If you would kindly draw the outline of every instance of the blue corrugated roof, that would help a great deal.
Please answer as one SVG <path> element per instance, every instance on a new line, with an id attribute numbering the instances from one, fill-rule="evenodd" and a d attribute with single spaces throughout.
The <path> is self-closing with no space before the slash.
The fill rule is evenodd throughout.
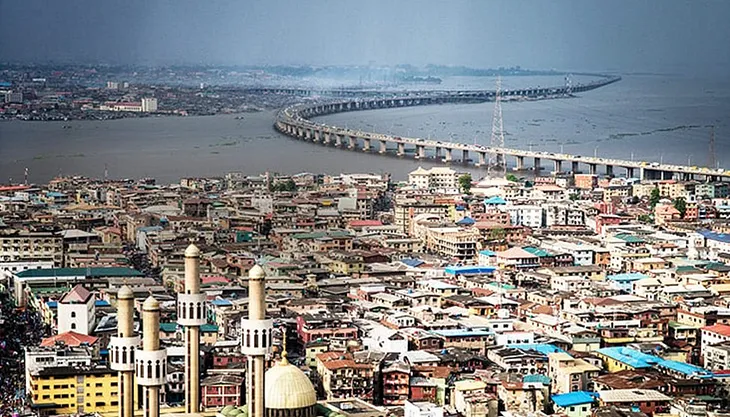
<path id="1" fill-rule="evenodd" d="M 567 352 L 551 344 L 545 344 L 528 343 L 524 344 L 511 344 L 507 347 L 523 350 L 534 350 L 539 352 L 542 354 L 547 355 L 551 353 L 567 353 Z"/>
<path id="2" fill-rule="evenodd" d="M 46 303 L 49 308 L 57 308 L 58 303 L 56 302 L 58 301 L 49 301 Z"/>
<path id="3" fill-rule="evenodd" d="M 496 267 L 490 266 L 450 266 L 445 268 L 445 273 L 453 275 L 476 274 L 492 274 L 496 269 Z"/>
<path id="4" fill-rule="evenodd" d="M 699 230 L 698 232 L 703 236 L 708 239 L 722 242 L 726 243 L 730 243 L 730 234 L 720 233 L 714 232 L 710 230 Z"/>
<path id="5" fill-rule="evenodd" d="M 489 250 L 483 250 L 479 252 L 479 254 L 487 256 L 496 256 L 496 252 Z"/>
<path id="6" fill-rule="evenodd" d="M 406 258 L 401 260 L 401 262 L 411 267 L 417 267 L 425 263 L 424 261 L 417 259 L 410 258 Z"/>
<path id="7" fill-rule="evenodd" d="M 231 306 L 232 304 L 232 302 L 226 299 L 216 299 L 211 301 L 211 304 L 218 306 Z"/>
<path id="8" fill-rule="evenodd" d="M 562 394 L 558 394 L 551 396 L 552 401 L 558 406 L 563 408 L 577 405 L 594 403 L 595 399 L 596 393 L 592 392 L 580 391 L 575 392 L 568 393 Z"/>
<path id="9" fill-rule="evenodd" d="M 711 377 L 712 373 L 704 368 L 694 365 L 672 360 L 667 360 L 660 357 L 644 353 L 637 350 L 624 347 L 612 347 L 600 349 L 597 352 L 616 360 L 627 364 L 635 368 L 649 368 L 655 366 L 683 374 L 687 376 L 702 377 Z"/>
<path id="10" fill-rule="evenodd" d="M 473 225 L 475 222 L 476 224 L 475 220 L 470 217 L 467 216 L 457 222 L 455 222 L 459 225 Z"/>
<path id="11" fill-rule="evenodd" d="M 540 374 L 528 374 L 530 375 L 525 375 L 523 378 L 523 383 L 541 383 L 546 385 L 550 385 L 551 381 L 550 377 Z"/>
<path id="12" fill-rule="evenodd" d="M 484 200 L 484 204 L 489 205 L 503 205 L 507 203 L 502 197 L 497 196 L 493 196 L 493 197 Z"/>
<path id="13" fill-rule="evenodd" d="M 106 307 L 110 306 L 110 303 L 108 301 L 104 300 L 96 300 L 95 303 L 95 307 Z"/>
<path id="14" fill-rule="evenodd" d="M 640 280 L 648 277 L 647 275 L 640 273 L 624 273 L 620 274 L 607 275 L 606 279 L 609 280 L 621 282 L 627 282 Z"/>

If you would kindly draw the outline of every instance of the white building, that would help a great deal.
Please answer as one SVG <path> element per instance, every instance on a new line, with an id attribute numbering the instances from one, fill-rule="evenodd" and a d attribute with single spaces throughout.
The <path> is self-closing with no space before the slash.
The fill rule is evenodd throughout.
<path id="1" fill-rule="evenodd" d="M 58 334 L 70 331 L 83 334 L 88 335 L 93 331 L 95 324 L 95 298 L 91 292 L 80 285 L 77 285 L 60 299 L 58 303 Z"/>
<path id="2" fill-rule="evenodd" d="M 428 170 L 421 167 L 409 173 L 408 183 L 420 189 L 445 189 L 449 190 L 458 188 L 458 173 L 449 167 L 434 167 Z"/>
<path id="3" fill-rule="evenodd" d="M 156 112 L 158 108 L 157 98 L 142 98 L 141 101 L 141 111 L 144 112 Z"/>
<path id="4" fill-rule="evenodd" d="M 443 407 L 440 407 L 435 404 L 428 402 L 414 402 L 406 401 L 404 407 L 404 417 L 443 417 Z"/>
<path id="5" fill-rule="evenodd" d="M 541 206 L 531 205 L 506 205 L 499 208 L 509 213 L 512 225 L 520 226 L 524 226 L 532 228 L 541 228 L 543 225 L 543 209 Z"/>

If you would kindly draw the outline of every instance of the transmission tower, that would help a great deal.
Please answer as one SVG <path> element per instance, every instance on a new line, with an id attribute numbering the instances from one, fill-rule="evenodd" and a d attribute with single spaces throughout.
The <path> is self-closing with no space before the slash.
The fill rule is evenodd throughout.
<path id="1" fill-rule="evenodd" d="M 572 95 L 572 74 L 567 74 L 565 78 L 565 95 L 568 96 L 568 97 Z"/>
<path id="2" fill-rule="evenodd" d="M 503 119 L 501 105 L 501 77 L 498 76 L 496 83 L 495 102 L 490 146 L 491 150 L 489 154 L 488 171 L 488 177 L 504 177 L 506 174 L 506 168 L 504 155 L 498 152 L 504 147 Z"/>
<path id="3" fill-rule="evenodd" d="M 715 129 L 714 125 L 711 126 L 709 145 L 709 149 L 708 168 L 716 168 L 716 164 L 717 164 L 716 160 L 715 141 Z"/>

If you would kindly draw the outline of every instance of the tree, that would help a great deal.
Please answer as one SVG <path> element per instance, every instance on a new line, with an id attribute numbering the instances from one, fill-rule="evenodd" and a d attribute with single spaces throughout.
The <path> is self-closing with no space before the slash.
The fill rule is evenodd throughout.
<path id="1" fill-rule="evenodd" d="M 681 216 L 683 219 L 687 210 L 686 201 L 684 197 L 677 197 L 673 202 L 674 208 L 678 210 Z"/>
<path id="2" fill-rule="evenodd" d="M 472 178 L 471 174 L 467 173 L 462 175 L 458 178 L 458 180 L 459 186 L 463 194 L 470 194 L 470 192 L 472 184 Z"/>
<path id="3" fill-rule="evenodd" d="M 651 207 L 653 210 L 660 200 L 659 188 L 655 188 L 653 189 L 652 189 L 649 201 Z"/>
<path id="4" fill-rule="evenodd" d="M 515 176 L 516 175 L 510 173 L 506 175 L 506 179 L 511 182 L 519 182 L 519 178 Z"/>
<path id="5" fill-rule="evenodd" d="M 653 223 L 652 217 L 650 215 L 646 214 L 643 214 L 639 215 L 637 220 L 642 223 Z"/>

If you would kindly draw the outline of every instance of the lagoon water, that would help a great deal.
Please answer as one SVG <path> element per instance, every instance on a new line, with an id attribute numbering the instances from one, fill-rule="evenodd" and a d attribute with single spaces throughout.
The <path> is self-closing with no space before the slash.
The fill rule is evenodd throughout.
<path id="1" fill-rule="evenodd" d="M 59 174 L 75 174 L 102 177 L 106 166 L 111 178 L 155 177 L 162 183 L 173 182 L 184 176 L 219 176 L 231 171 L 255 174 L 267 171 L 285 173 L 308 172 L 389 172 L 399 179 L 424 162 L 407 158 L 386 157 L 324 147 L 294 140 L 275 132 L 272 127 L 274 111 L 243 115 L 243 121 L 232 115 L 197 117 L 160 117 L 99 121 L 43 122 L 0 121 L 0 183 L 20 181 L 27 166 L 31 182 L 44 182 Z M 505 145 L 510 147 L 587 155 L 597 153 L 602 156 L 640 160 L 707 165 L 711 125 L 715 126 L 716 155 L 719 165 L 730 169 L 730 80 L 710 80 L 675 76 L 628 75 L 621 82 L 568 99 L 503 103 Z M 493 103 L 431 106 L 354 112 L 325 116 L 318 120 L 355 129 L 381 131 L 399 135 L 488 145 L 491 132 Z M 448 79 L 438 88 L 493 88 L 494 80 L 486 78 Z M 516 77 L 503 80 L 505 88 L 527 85 L 559 85 L 563 80 L 547 77 Z M 472 172 L 478 176 L 486 171 L 472 168 Z"/>

